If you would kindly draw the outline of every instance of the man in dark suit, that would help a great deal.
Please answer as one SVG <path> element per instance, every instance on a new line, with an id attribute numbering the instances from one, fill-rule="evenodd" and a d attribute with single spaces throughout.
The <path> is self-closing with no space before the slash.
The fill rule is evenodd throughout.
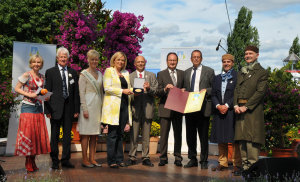
<path id="1" fill-rule="evenodd" d="M 158 85 L 155 74 L 147 71 L 145 71 L 145 67 L 146 63 L 144 56 L 136 56 L 134 63 L 136 70 L 130 74 L 130 83 L 134 89 L 134 84 L 135 78 L 145 79 L 144 88 L 144 93 L 136 93 L 132 102 L 132 106 L 133 120 L 131 134 L 131 143 L 130 141 L 131 148 L 129 154 L 130 160 L 129 158 L 129 163 L 132 165 L 136 164 L 136 153 L 138 144 L 137 139 L 141 129 L 142 137 L 142 155 L 143 165 L 152 167 L 155 166 L 151 163 L 149 155 L 149 144 L 150 132 L 154 110 L 154 97 Z"/>
<path id="2" fill-rule="evenodd" d="M 237 82 L 236 87 L 234 93 L 234 110 L 237 115 L 235 127 L 235 140 L 239 142 L 239 146 L 241 154 L 243 170 L 247 170 L 251 165 L 257 161 L 260 151 L 260 147 L 265 144 L 264 116 L 264 98 L 267 88 L 268 72 L 259 64 L 257 60 L 259 56 L 259 49 L 255 46 L 247 46 L 245 49 L 245 58 L 247 65 L 243 67 L 237 76 Z"/>
<path id="3" fill-rule="evenodd" d="M 235 118 L 233 105 L 233 101 L 234 91 L 237 79 L 237 72 L 232 68 L 234 64 L 234 56 L 230 54 L 224 54 L 222 57 L 222 73 L 216 76 L 213 83 L 211 96 L 212 98 L 213 120 L 211 132 L 211 136 L 210 141 L 213 143 L 218 143 L 219 155 L 219 165 L 212 168 L 212 171 L 221 171 L 228 168 L 228 143 L 232 143 L 232 150 L 233 148 L 232 159 L 234 168 L 233 169 L 234 175 L 240 175 L 241 159 L 238 144 L 234 142 L 235 122 Z"/>
<path id="4" fill-rule="evenodd" d="M 50 143 L 51 147 L 51 151 L 50 155 L 52 159 L 52 169 L 59 169 L 59 162 L 58 155 L 59 153 L 58 146 L 60 130 L 61 125 L 63 129 L 63 151 L 62 155 L 61 162 L 62 167 L 70 168 L 74 168 L 74 165 L 69 162 L 70 157 L 71 135 L 72 122 L 74 118 L 78 117 L 79 113 L 80 101 L 79 95 L 78 80 L 78 75 L 76 71 L 67 66 L 69 57 L 69 53 L 67 49 L 62 47 L 57 50 L 57 65 L 47 70 L 45 74 L 46 80 L 46 85 L 45 87 L 48 91 L 53 92 L 48 102 L 45 102 L 44 112 L 49 119 L 50 117 L 51 129 L 51 139 Z"/>
<path id="5" fill-rule="evenodd" d="M 175 160 L 174 164 L 177 166 L 182 166 L 181 146 L 182 144 L 182 114 L 178 112 L 173 111 L 164 108 L 165 103 L 170 89 L 172 89 L 175 85 L 178 89 L 183 87 L 183 81 L 184 73 L 182 70 L 176 69 L 178 62 L 178 57 L 176 53 L 172 52 L 167 55 L 167 64 L 168 68 L 162 71 L 158 72 L 157 78 L 158 82 L 158 87 L 157 94 L 160 98 L 158 110 L 158 114 L 160 118 L 161 129 L 160 134 L 161 134 L 160 143 L 160 161 L 159 166 L 163 166 L 168 163 L 168 158 L 167 154 L 168 148 L 168 140 L 171 123 L 173 128 L 174 136 L 174 152 Z"/>
<path id="6" fill-rule="evenodd" d="M 188 158 L 191 160 L 183 167 L 187 168 L 194 167 L 198 166 L 197 155 L 197 131 L 200 138 L 201 146 L 200 163 L 202 169 L 208 169 L 208 160 L 207 162 L 208 154 L 208 137 L 209 121 L 211 113 L 211 92 L 212 84 L 214 76 L 214 70 L 201 64 L 202 60 L 202 54 L 200 50 L 194 50 L 191 54 L 191 61 L 193 64 L 193 66 L 184 72 L 184 87 L 186 91 L 193 92 L 197 92 L 203 90 L 201 89 L 206 89 L 206 95 L 202 107 L 201 111 L 196 112 L 192 113 L 186 114 L 186 137 L 188 148 Z"/>

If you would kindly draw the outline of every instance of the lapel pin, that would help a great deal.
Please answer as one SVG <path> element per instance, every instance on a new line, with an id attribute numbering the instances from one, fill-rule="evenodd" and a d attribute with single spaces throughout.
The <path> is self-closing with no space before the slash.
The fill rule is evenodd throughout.
<path id="1" fill-rule="evenodd" d="M 253 75 L 249 75 L 249 79 L 251 76 Z"/>

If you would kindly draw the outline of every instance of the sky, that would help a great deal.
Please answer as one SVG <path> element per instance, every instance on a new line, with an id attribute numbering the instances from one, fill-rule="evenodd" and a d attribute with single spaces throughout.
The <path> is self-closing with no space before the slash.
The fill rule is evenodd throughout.
<path id="1" fill-rule="evenodd" d="M 226 52 L 220 48 L 217 52 L 216 48 L 220 39 L 223 47 L 227 49 L 226 39 L 230 29 L 229 23 L 226 11 L 225 0 L 121 0 L 104 0 L 105 4 L 104 8 L 112 10 L 112 13 L 117 10 L 124 12 L 134 13 L 136 16 L 140 15 L 144 15 L 144 21 L 141 23 L 149 28 L 149 33 L 144 36 L 144 41 L 142 44 L 142 54 L 147 60 L 146 68 L 151 69 L 160 69 L 160 56 L 162 48 L 185 47 L 199 47 L 203 54 L 203 59 L 202 64 L 214 68 L 217 75 L 221 70 L 221 56 Z M 236 18 L 241 7 L 245 6 L 253 12 L 251 25 L 256 27 L 258 31 L 260 43 L 260 52 L 259 61 L 264 68 L 271 67 L 272 69 L 284 66 L 282 60 L 288 56 L 290 48 L 295 37 L 300 35 L 300 0 L 227 0 L 228 11 L 232 29 Z"/>

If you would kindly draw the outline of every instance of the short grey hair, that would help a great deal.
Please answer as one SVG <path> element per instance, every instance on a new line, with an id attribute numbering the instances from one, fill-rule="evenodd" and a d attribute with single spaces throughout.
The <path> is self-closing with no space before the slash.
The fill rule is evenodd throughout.
<path id="1" fill-rule="evenodd" d="M 59 48 L 58 48 L 56 56 L 58 57 L 60 53 L 65 54 L 67 54 L 68 59 L 69 57 L 69 52 L 65 47 L 61 47 Z"/>

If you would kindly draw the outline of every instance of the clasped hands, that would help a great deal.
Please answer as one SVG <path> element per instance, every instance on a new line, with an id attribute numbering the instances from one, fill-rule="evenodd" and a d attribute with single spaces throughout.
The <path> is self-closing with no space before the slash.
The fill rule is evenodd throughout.
<path id="1" fill-rule="evenodd" d="M 221 114 L 226 114 L 228 110 L 228 107 L 225 105 L 218 105 L 217 108 Z"/>
<path id="2" fill-rule="evenodd" d="M 247 107 L 245 106 L 240 106 L 242 107 L 236 106 L 234 106 L 235 113 L 239 114 L 243 113 L 247 111 Z"/>

